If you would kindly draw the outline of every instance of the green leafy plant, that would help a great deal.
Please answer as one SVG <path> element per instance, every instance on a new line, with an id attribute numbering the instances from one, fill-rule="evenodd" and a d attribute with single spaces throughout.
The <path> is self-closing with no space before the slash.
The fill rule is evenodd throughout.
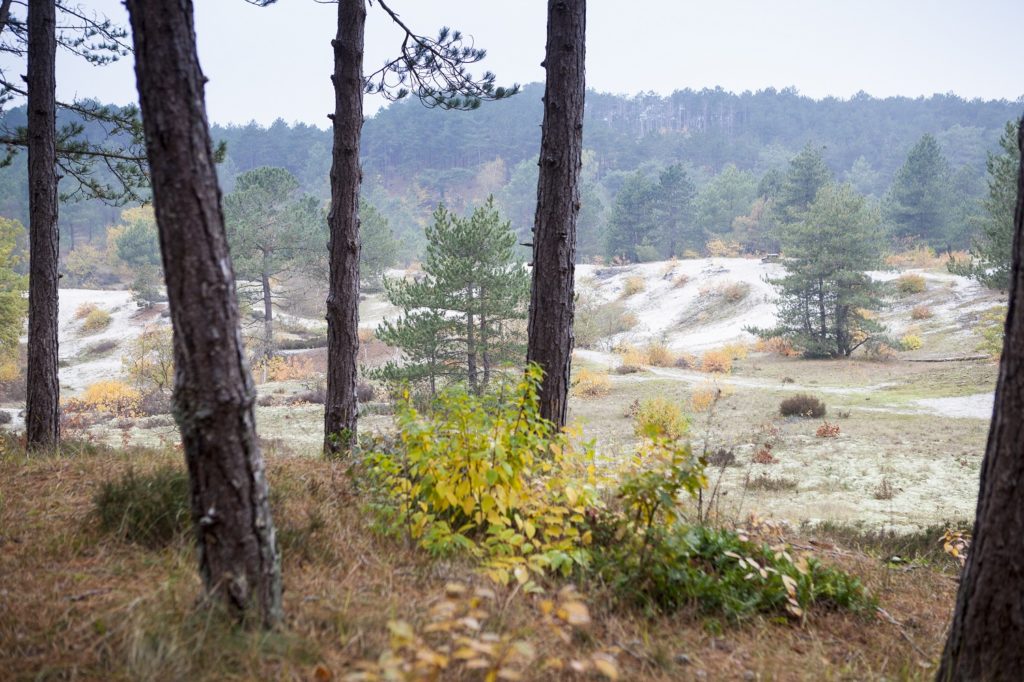
<path id="1" fill-rule="evenodd" d="M 395 412 L 400 434 L 393 448 L 374 451 L 367 456 L 368 474 L 378 496 L 377 510 L 388 529 L 407 531 L 421 547 L 438 554 L 464 550 L 483 562 L 485 573 L 499 583 L 530 581 L 530 574 L 554 571 L 568 576 L 574 566 L 587 564 L 590 538 L 583 526 L 585 511 L 597 503 L 591 445 L 577 450 L 569 436 L 539 416 L 538 392 L 542 371 L 531 365 L 509 395 L 475 396 L 457 388 L 446 389 L 436 400 L 431 416 L 421 415 L 406 396 Z"/>
<path id="2" fill-rule="evenodd" d="M 634 429 L 637 436 L 642 437 L 654 436 L 676 439 L 683 437 L 688 431 L 689 423 L 681 405 L 675 401 L 660 396 L 643 400 L 638 404 L 634 419 Z"/>

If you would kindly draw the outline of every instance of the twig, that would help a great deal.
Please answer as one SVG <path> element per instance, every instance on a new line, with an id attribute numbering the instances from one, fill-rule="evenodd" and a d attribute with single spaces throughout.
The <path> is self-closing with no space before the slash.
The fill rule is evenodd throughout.
<path id="1" fill-rule="evenodd" d="M 921 649 L 917 645 L 905 630 L 902 624 L 884 609 L 880 607 L 876 607 L 877 613 L 885 620 L 895 627 L 901 635 L 911 646 L 921 658 L 926 660 L 930 657 Z"/>

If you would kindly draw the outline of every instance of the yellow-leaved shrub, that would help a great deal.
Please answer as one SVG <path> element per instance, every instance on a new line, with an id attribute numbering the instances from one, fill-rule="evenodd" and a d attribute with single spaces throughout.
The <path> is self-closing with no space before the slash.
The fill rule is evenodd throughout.
<path id="1" fill-rule="evenodd" d="M 141 406 L 142 396 L 141 392 L 124 382 L 115 380 L 102 380 L 88 386 L 80 398 L 70 400 L 65 403 L 65 408 L 71 411 L 83 412 L 88 411 L 102 412 L 121 417 L 131 417 L 138 414 Z"/>
<path id="2" fill-rule="evenodd" d="M 591 537 L 585 528 L 585 511 L 598 503 L 592 446 L 576 447 L 568 435 L 540 416 L 538 394 L 542 371 L 532 364 L 507 400 L 491 396 L 476 397 L 458 389 L 447 390 L 437 399 L 433 414 L 421 415 L 407 398 L 397 406 L 398 439 L 393 448 L 370 453 L 366 459 L 369 477 L 381 501 L 382 517 L 392 530 L 406 530 L 421 547 L 439 555 L 463 549 L 482 561 L 485 574 L 499 583 L 528 582 L 532 573 L 557 572 L 567 576 L 575 565 L 586 564 Z"/>

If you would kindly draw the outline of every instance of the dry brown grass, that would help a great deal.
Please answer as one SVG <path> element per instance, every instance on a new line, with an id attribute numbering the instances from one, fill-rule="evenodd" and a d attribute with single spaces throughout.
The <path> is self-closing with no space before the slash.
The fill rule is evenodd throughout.
<path id="1" fill-rule="evenodd" d="M 295 457 L 267 458 L 284 555 L 286 623 L 270 634 L 236 628 L 213 611 L 196 605 L 199 589 L 192 549 L 183 541 L 159 550 L 147 550 L 101 535 L 85 514 L 101 482 L 123 474 L 130 466 L 141 472 L 180 459 L 178 452 L 83 450 L 62 455 L 25 457 L 2 440 L 6 453 L 0 455 L 0 587 L 0 669 L 5 679 L 229 679 L 344 679 L 359 661 L 376 658 L 388 644 L 388 621 L 401 618 L 419 629 L 449 582 L 483 585 L 467 563 L 449 559 L 433 560 L 400 540 L 376 536 L 342 463 Z M 813 611 L 803 625 L 756 618 L 734 626 L 691 610 L 661 618 L 616 609 L 601 591 L 584 594 L 594 622 L 566 643 L 539 628 L 536 607 L 541 598 L 510 588 L 497 588 L 501 630 L 532 642 L 537 661 L 523 676 L 531 680 L 599 679 L 541 667 L 547 657 L 581 661 L 595 651 L 616 651 L 621 680 L 722 679 L 929 679 L 933 675 L 956 585 L 951 576 L 923 566 L 911 572 L 890 569 L 880 560 L 819 542 L 814 554 L 860 576 L 902 628 L 882 620 L 835 612 Z M 482 679 L 482 675 L 464 671 L 443 677 L 447 680 Z M 560 586 L 549 582 L 549 595 Z"/>

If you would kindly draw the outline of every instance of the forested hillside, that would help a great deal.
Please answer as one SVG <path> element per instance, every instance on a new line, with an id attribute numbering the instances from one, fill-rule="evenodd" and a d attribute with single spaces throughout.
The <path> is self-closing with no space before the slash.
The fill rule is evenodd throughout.
<path id="1" fill-rule="evenodd" d="M 904 97 L 880 99 L 861 93 L 848 100 L 807 98 L 791 88 L 735 94 L 721 90 L 680 90 L 667 97 L 650 94 L 628 96 L 589 92 L 585 128 L 584 206 L 580 223 L 580 256 L 613 255 L 607 232 L 623 188 L 651 193 L 638 176 L 657 182 L 659 171 L 678 162 L 698 193 L 684 218 L 699 225 L 701 234 L 725 235 L 736 217 L 750 215 L 755 200 L 767 191 L 762 182 L 767 172 L 782 170 L 807 143 L 819 148 L 836 179 L 850 182 L 857 191 L 882 201 L 912 147 L 925 135 L 933 135 L 949 168 L 949 200 L 967 215 L 985 191 L 985 153 L 996 150 L 1004 125 L 1018 113 L 1019 102 L 965 100 L 952 94 L 913 99 Z M 492 194 L 522 238 L 530 229 L 536 197 L 536 151 L 539 146 L 542 86 L 531 83 L 517 96 L 464 113 L 427 109 L 413 100 L 394 103 L 367 120 L 363 138 L 364 196 L 389 220 L 410 259 L 419 256 L 423 230 L 438 199 L 461 212 Z M 227 155 L 220 168 L 224 192 L 231 192 L 236 175 L 260 166 L 280 166 L 294 174 L 305 191 L 327 198 L 331 139 L 326 127 L 280 121 L 266 128 L 256 124 L 213 126 L 214 139 L 227 143 Z M 62 209 L 62 250 L 69 250 L 82 240 L 104 239 L 104 227 L 115 222 L 119 211 L 86 201 Z M 0 213 L 27 221 L 23 154 L 0 173 Z M 24 107 L 7 112 L 8 127 L 23 125 Z M 969 235 L 961 228 L 953 246 L 964 247 Z"/>

